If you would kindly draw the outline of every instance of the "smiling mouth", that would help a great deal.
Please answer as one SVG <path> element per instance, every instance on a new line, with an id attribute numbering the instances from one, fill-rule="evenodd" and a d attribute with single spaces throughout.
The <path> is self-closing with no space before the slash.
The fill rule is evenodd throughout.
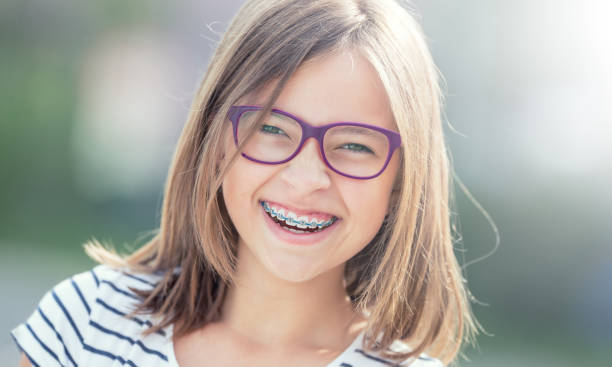
<path id="1" fill-rule="evenodd" d="M 296 234 L 313 233 L 322 231 L 334 224 L 339 218 L 333 216 L 327 220 L 305 216 L 298 216 L 297 214 L 283 208 L 276 208 L 265 201 L 261 201 L 260 203 L 268 216 L 284 229 Z"/>

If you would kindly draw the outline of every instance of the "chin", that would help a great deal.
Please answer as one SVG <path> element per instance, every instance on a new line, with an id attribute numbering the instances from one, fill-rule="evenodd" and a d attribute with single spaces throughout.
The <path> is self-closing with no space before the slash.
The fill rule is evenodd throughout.
<path id="1" fill-rule="evenodd" d="M 292 262 L 279 263 L 276 261 L 270 261 L 264 265 L 270 273 L 277 278 L 288 282 L 299 283 L 309 281 L 324 273 L 325 271 L 317 267 L 313 266 L 313 264 L 308 264 Z"/>

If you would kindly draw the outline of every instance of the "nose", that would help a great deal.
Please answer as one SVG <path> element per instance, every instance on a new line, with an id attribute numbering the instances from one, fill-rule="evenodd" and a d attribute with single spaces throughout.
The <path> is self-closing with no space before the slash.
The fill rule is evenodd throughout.
<path id="1" fill-rule="evenodd" d="M 291 161 L 287 162 L 287 166 L 282 170 L 281 175 L 284 182 L 298 192 L 298 194 L 307 194 L 314 191 L 330 187 L 331 182 L 328 168 L 323 160 L 317 140 L 313 138 L 309 138 L 304 144 L 299 152 Z"/>

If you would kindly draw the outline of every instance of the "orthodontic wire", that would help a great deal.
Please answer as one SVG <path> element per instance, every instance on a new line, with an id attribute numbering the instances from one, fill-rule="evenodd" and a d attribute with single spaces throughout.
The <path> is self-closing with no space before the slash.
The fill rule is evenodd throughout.
<path id="1" fill-rule="evenodd" d="M 277 212 L 272 208 L 267 205 L 266 203 L 262 203 L 262 205 L 267 212 L 275 215 L 285 221 L 289 220 L 293 223 L 301 224 L 302 225 L 309 226 L 309 227 L 314 224 L 316 226 L 320 228 L 326 226 L 331 225 L 329 224 L 333 223 L 333 219 L 332 219 L 321 224 L 315 223 L 317 222 L 312 222 L 310 223 L 299 220 L 294 220 L 293 218 L 287 217 Z"/>

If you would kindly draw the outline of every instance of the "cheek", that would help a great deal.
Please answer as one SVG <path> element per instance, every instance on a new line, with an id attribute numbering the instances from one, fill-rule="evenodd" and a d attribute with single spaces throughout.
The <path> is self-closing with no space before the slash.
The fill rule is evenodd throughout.
<path id="1" fill-rule="evenodd" d="M 222 184 L 223 197 L 227 210 L 234 225 L 238 231 L 242 235 L 248 232 L 254 216 L 258 215 L 259 205 L 257 201 L 260 188 L 263 187 L 269 176 L 266 168 L 248 161 L 242 157 L 237 157 L 233 164 L 229 167 Z"/>
<path id="2" fill-rule="evenodd" d="M 242 170 L 239 163 L 240 157 L 227 172 L 222 184 L 223 199 L 231 221 L 238 234 L 240 239 L 249 238 L 253 230 L 250 218 L 256 214 L 252 212 L 251 203 L 251 199 L 249 183 L 253 182 L 253 177 L 246 178 L 245 174 L 248 174 L 248 171 Z"/>
<path id="3" fill-rule="evenodd" d="M 373 181 L 360 183 L 353 183 L 342 188 L 345 202 L 350 205 L 349 210 L 353 220 L 349 229 L 356 247 L 361 246 L 359 250 L 369 243 L 374 237 L 380 228 L 390 205 L 391 194 L 394 182 L 396 178 L 399 164 L 397 159 L 393 159 L 383 174 Z"/>
<path id="4" fill-rule="evenodd" d="M 352 194 L 352 201 L 354 204 L 351 210 L 359 219 L 359 221 L 363 223 L 374 222 L 382 222 L 382 220 L 386 214 L 389 202 L 390 192 L 391 190 L 385 186 L 376 186 L 363 190 L 355 190 Z"/>
<path id="5" fill-rule="evenodd" d="M 352 251 L 356 253 L 365 247 L 374 237 L 380 228 L 387 212 L 391 188 L 390 185 L 373 185 L 365 187 L 356 186 L 349 189 L 345 188 L 345 194 L 344 199 L 346 203 L 350 205 L 349 211 L 351 216 L 350 225 L 347 229 L 349 234 Z"/>
<path id="6" fill-rule="evenodd" d="M 228 168 L 224 177 L 222 184 L 222 189 L 224 202 L 231 219 L 237 229 L 240 231 L 244 222 L 243 217 L 248 216 L 247 210 L 250 203 L 249 196 L 249 191 L 254 189 L 252 186 L 258 178 L 249 168 L 248 165 L 245 165 L 242 157 L 237 156 Z M 226 141 L 225 158 L 227 164 L 236 153 L 236 149 L 232 141 Z"/>
<path id="7" fill-rule="evenodd" d="M 367 181 L 346 187 L 344 191 L 350 194 L 350 198 L 346 197 L 346 203 L 354 203 L 354 210 L 359 211 L 361 217 L 368 217 L 368 215 L 384 217 L 387 213 L 390 202 L 393 187 L 398 176 L 399 164 L 399 157 L 394 155 L 383 173 L 379 176 L 371 181 Z"/>

